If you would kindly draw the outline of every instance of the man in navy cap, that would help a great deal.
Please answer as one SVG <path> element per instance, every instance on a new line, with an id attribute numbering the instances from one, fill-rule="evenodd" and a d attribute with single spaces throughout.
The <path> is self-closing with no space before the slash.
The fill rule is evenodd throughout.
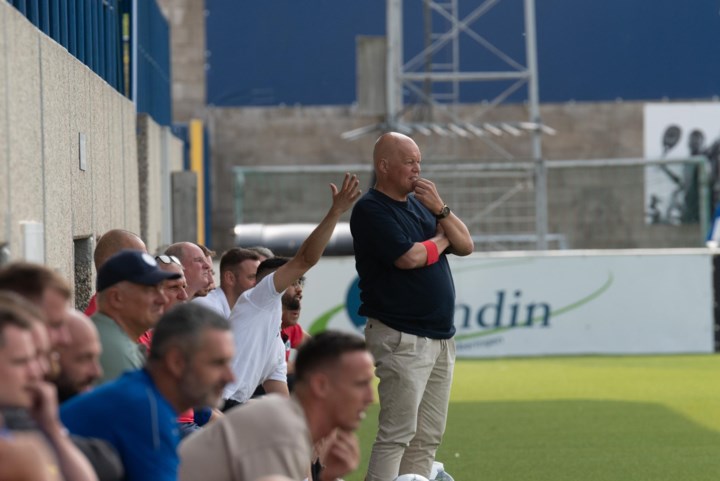
<path id="1" fill-rule="evenodd" d="M 111 257 L 100 268 L 97 278 L 97 292 L 98 312 L 91 317 L 97 327 L 102 347 L 100 362 L 104 374 L 100 382 L 106 382 L 117 378 L 125 371 L 141 368 L 144 363 L 144 357 L 137 341 L 144 332 L 155 326 L 163 311 L 163 307 L 167 301 L 162 288 L 164 280 L 180 278 L 179 274 L 161 270 L 152 256 L 140 251 L 124 250 Z"/>

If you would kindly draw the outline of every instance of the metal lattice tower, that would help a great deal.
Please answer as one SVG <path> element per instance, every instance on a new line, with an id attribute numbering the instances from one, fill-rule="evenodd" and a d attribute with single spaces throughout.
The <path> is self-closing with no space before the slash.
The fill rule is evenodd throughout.
<path id="1" fill-rule="evenodd" d="M 449 135 L 465 137 L 474 136 L 488 145 L 503 158 L 510 160 L 514 157 L 492 140 L 493 134 L 504 131 L 516 136 L 523 131 L 530 133 L 532 156 L 535 162 L 536 220 L 537 249 L 545 249 L 548 230 L 547 215 L 546 169 L 542 158 L 541 139 L 543 133 L 555 133 L 552 129 L 542 124 L 539 111 L 538 78 L 534 0 L 524 0 L 525 65 L 513 58 L 473 29 L 473 23 L 502 0 L 486 0 L 463 17 L 459 17 L 458 0 L 423 0 L 425 25 L 425 48 L 403 64 L 403 0 L 387 0 L 387 42 L 386 117 L 383 129 L 411 133 Z M 466 82 L 481 82 L 507 80 L 512 83 L 491 101 L 471 122 L 459 118 L 452 107 L 459 101 L 460 84 Z M 503 71 L 461 71 L 459 59 L 460 35 L 466 35 L 509 67 Z M 501 103 L 524 85 L 527 89 L 529 119 L 495 125 L 482 121 L 483 115 Z M 431 122 L 404 121 L 403 92 L 405 88 L 418 95 L 428 109 Z M 438 83 L 450 84 L 449 93 L 444 98 L 434 94 L 433 84 Z M 435 30 L 432 15 L 445 20 L 449 28 L 442 32 Z M 443 49 L 449 52 L 450 62 L 433 62 L 433 56 Z M 448 121 L 441 123 L 434 121 L 435 113 L 440 113 Z"/>

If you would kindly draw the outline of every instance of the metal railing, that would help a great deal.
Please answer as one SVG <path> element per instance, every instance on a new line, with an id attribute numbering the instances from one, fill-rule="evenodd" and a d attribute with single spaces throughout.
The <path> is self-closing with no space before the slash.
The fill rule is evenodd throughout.
<path id="1" fill-rule="evenodd" d="M 119 8 L 120 0 L 10 0 L 11 4 L 24 15 L 37 27 L 64 47 L 74 56 L 84 63 L 117 90 L 123 93 L 123 67 L 122 60 L 121 15 Z"/>
<path id="2" fill-rule="evenodd" d="M 707 160 L 702 158 L 672 160 L 634 159 L 604 159 L 565 161 L 546 161 L 546 197 L 548 229 L 543 240 L 550 249 L 665 248 L 702 246 L 707 235 L 710 208 Z M 468 226 L 477 250 L 536 250 L 540 233 L 535 229 L 539 209 L 536 200 L 537 186 L 535 163 L 527 161 L 488 163 L 432 163 L 426 160 L 421 174 L 433 181 L 444 200 Z M 317 223 L 329 206 L 329 183 L 340 181 L 345 170 L 359 174 L 363 190 L 367 190 L 371 181 L 371 166 L 359 165 L 275 166 L 235 167 L 235 200 L 236 224 L 262 224 Z M 662 185 L 667 170 L 691 173 L 681 185 Z"/>
<path id="3" fill-rule="evenodd" d="M 168 23 L 154 0 L 7 0 L 39 29 L 52 38 L 119 92 L 135 101 L 138 113 L 147 113 L 159 124 L 169 126 L 172 118 L 171 99 L 170 34 Z"/>
<path id="4" fill-rule="evenodd" d="M 135 33 L 130 44 L 134 51 L 131 57 L 134 63 L 132 84 L 134 88 L 132 92 L 132 97 L 136 102 L 138 112 L 148 113 L 159 125 L 170 126 L 172 122 L 172 82 L 170 54 L 170 29 L 168 23 L 157 4 L 155 0 L 134 0 L 131 19 L 133 26 L 130 31 Z"/>

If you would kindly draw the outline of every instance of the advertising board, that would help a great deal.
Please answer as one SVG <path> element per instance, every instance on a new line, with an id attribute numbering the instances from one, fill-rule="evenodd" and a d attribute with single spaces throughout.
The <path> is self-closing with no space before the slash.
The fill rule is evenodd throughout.
<path id="1" fill-rule="evenodd" d="M 712 257 L 709 250 L 689 249 L 653 251 L 571 251 L 543 254 L 511 253 L 477 254 L 464 258 L 450 257 L 456 290 L 455 320 L 458 357 L 481 357 L 592 354 L 706 353 L 713 351 L 714 325 L 713 312 Z M 300 324 L 314 333 L 327 328 L 361 332 L 366 320 L 357 314 L 360 301 L 353 257 L 343 258 L 325 258 L 308 273 Z"/>

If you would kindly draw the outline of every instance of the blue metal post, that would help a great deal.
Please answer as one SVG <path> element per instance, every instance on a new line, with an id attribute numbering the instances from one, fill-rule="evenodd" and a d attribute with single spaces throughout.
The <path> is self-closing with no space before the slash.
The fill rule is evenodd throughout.
<path id="1" fill-rule="evenodd" d="M 86 64 L 95 72 L 95 65 L 94 58 L 97 39 L 94 34 L 94 14 L 95 0 L 86 0 L 86 33 L 85 31 L 86 39 Z"/>
<path id="2" fill-rule="evenodd" d="M 25 0 L 12 0 L 11 2 L 14 7 L 18 10 L 24 15 L 26 14 Z"/>
<path id="3" fill-rule="evenodd" d="M 105 48 L 107 40 L 106 36 L 105 21 L 106 17 L 105 13 L 106 7 L 104 1 L 98 0 L 97 9 L 98 39 L 97 45 L 98 49 L 98 66 L 97 71 L 100 76 L 107 81 L 106 58 L 106 48 Z"/>
<path id="4" fill-rule="evenodd" d="M 68 0 L 59 0 L 59 16 L 58 20 L 59 26 L 59 40 L 62 45 L 69 50 L 69 33 L 68 4 Z"/>
<path id="5" fill-rule="evenodd" d="M 49 0 L 41 0 L 39 6 L 39 18 L 40 28 L 46 35 L 51 36 L 50 25 L 50 9 Z"/>
<path id="6" fill-rule="evenodd" d="M 108 82 L 117 90 L 118 88 L 116 74 L 116 65 L 115 46 L 118 40 L 118 35 L 116 27 L 116 15 L 115 2 L 111 0 L 108 6 L 106 20 L 108 41 L 106 45 L 106 52 L 108 76 Z"/>
<path id="7" fill-rule="evenodd" d="M 36 27 L 40 27 L 39 20 L 39 7 L 38 0 L 28 0 L 29 4 L 27 8 L 27 12 L 26 16 Z"/>
<path id="8" fill-rule="evenodd" d="M 75 22 L 77 49 L 77 55 L 76 55 L 81 62 L 85 63 L 86 56 L 85 51 L 85 41 L 86 43 L 85 34 L 85 0 L 70 0 L 75 5 L 77 17 Z"/>
<path id="9" fill-rule="evenodd" d="M 71 54 L 79 59 L 78 27 L 78 15 L 76 5 L 76 0 L 68 0 L 68 47 Z"/>
<path id="10" fill-rule="evenodd" d="M 95 50 L 95 38 L 93 34 L 93 6 L 96 2 L 93 0 L 85 0 L 85 63 L 91 70 L 95 70 L 95 66 L 93 63 L 93 53 Z"/>
<path id="11" fill-rule="evenodd" d="M 92 35 L 93 42 L 92 57 L 92 68 L 96 73 L 100 72 L 99 64 L 100 62 L 100 49 L 98 21 L 99 13 L 99 0 L 92 0 L 91 3 Z"/>

